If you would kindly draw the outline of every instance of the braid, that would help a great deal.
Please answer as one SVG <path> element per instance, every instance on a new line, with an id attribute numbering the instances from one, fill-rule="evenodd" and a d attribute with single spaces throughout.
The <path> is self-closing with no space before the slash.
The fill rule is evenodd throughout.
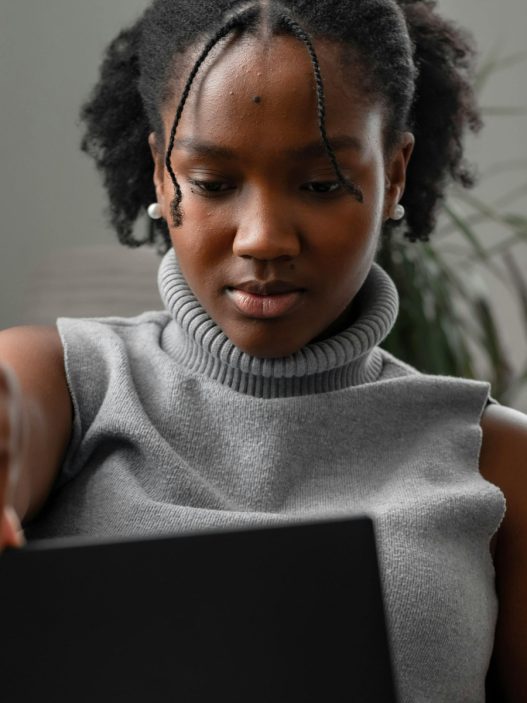
<path id="1" fill-rule="evenodd" d="M 396 146 L 403 131 L 412 130 L 416 136 L 416 146 L 407 171 L 406 188 L 402 201 L 408 215 L 402 222 L 387 221 L 384 228 L 385 235 L 400 227 L 410 241 L 427 240 L 435 225 L 437 210 L 450 180 L 470 188 L 474 179 L 463 157 L 464 132 L 479 129 L 481 122 L 472 86 L 475 51 L 467 34 L 435 13 L 436 0 L 325 0 L 322 7 L 320 0 L 248 0 L 154 0 L 134 26 L 120 34 L 109 46 L 102 66 L 100 80 L 80 116 L 86 128 L 81 148 L 94 158 L 108 192 L 110 220 L 123 245 L 156 244 L 161 251 L 171 245 L 166 221 L 153 221 L 145 237 L 136 240 L 132 234 L 135 221 L 155 199 L 152 161 L 147 136 L 154 130 L 160 144 L 165 141 L 161 109 L 175 98 L 178 85 L 184 84 L 171 131 L 165 161 L 176 192 L 171 207 L 174 225 L 182 224 L 181 190 L 170 161 L 177 129 L 197 72 L 215 45 L 235 29 L 254 33 L 257 14 L 274 34 L 287 32 L 302 41 L 310 55 L 316 87 L 318 124 L 321 136 L 338 181 L 358 200 L 361 196 L 343 175 L 327 136 L 324 88 L 314 39 L 331 40 L 342 48 L 344 70 L 351 64 L 353 78 L 357 81 L 357 66 L 364 94 L 385 106 L 385 152 Z M 205 44 L 189 75 L 183 79 L 181 73 L 188 51 Z"/>
<path id="2" fill-rule="evenodd" d="M 354 196 L 359 202 L 363 202 L 363 195 L 359 188 L 344 177 L 339 166 L 334 152 L 329 142 L 326 129 L 325 120 L 326 113 L 324 88 L 318 58 L 311 40 L 308 34 L 293 20 L 286 16 L 281 17 L 281 25 L 288 28 L 292 34 L 305 44 L 310 56 L 313 66 L 315 78 L 317 97 L 317 108 L 319 128 L 327 153 L 330 159 L 340 184 Z"/>
<path id="3" fill-rule="evenodd" d="M 246 28 L 251 21 L 257 17 L 259 13 L 255 7 L 250 7 L 240 13 L 236 14 L 222 27 L 215 34 L 207 43 L 197 59 L 184 87 L 170 134 L 165 160 L 165 164 L 174 186 L 176 196 L 171 204 L 171 212 L 175 228 L 182 225 L 183 218 L 181 208 L 182 192 L 171 163 L 171 155 L 174 147 L 176 132 L 193 82 L 203 63 L 215 45 L 235 28 Z M 323 82 L 318 59 L 312 42 L 308 34 L 289 16 L 281 14 L 279 18 L 280 25 L 305 44 L 313 66 L 317 96 L 317 109 L 319 129 L 328 155 L 330 159 L 340 184 L 354 196 L 359 202 L 363 202 L 363 195 L 360 189 L 344 177 L 337 161 L 336 156 L 329 142 L 325 124 L 325 99 Z"/>
<path id="4" fill-rule="evenodd" d="M 478 131 L 481 122 L 473 87 L 473 77 L 475 53 L 469 34 L 435 13 L 436 0 L 326 0 L 323 13 L 314 0 L 290 0 L 287 5 L 291 12 L 302 18 L 302 23 L 312 36 L 337 41 L 355 65 L 362 65 L 362 78 L 365 94 L 384 102 L 386 116 L 385 147 L 388 152 L 397 144 L 400 133 L 411 129 L 416 137 L 416 145 L 407 170 L 406 189 L 402 199 L 407 215 L 401 223 L 389 219 L 384 226 L 384 234 L 389 235 L 396 229 L 401 229 L 410 241 L 426 241 L 435 227 L 438 207 L 444 198 L 447 184 L 452 180 L 470 188 L 475 180 L 463 157 L 463 141 L 466 130 Z"/>
<path id="5" fill-rule="evenodd" d="M 219 29 L 207 43 L 196 61 L 184 88 L 183 93 L 178 106 L 171 131 L 165 159 L 165 164 L 175 188 L 176 196 L 171 205 L 171 211 L 174 226 L 177 227 L 182 224 L 182 215 L 181 208 L 182 192 L 171 163 L 171 156 L 174 146 L 176 132 L 193 82 L 200 68 L 210 52 L 219 41 L 224 38 L 234 29 L 238 27 L 245 27 L 247 22 L 252 20 L 259 13 L 254 8 L 250 8 L 242 13 L 234 15 L 224 26 Z"/>

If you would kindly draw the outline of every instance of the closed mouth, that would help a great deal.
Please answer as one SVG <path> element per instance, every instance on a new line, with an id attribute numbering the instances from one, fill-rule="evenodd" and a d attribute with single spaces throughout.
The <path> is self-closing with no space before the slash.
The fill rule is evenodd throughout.
<path id="1" fill-rule="evenodd" d="M 253 281 L 248 281 L 228 287 L 228 290 L 238 290 L 258 296 L 270 296 L 281 295 L 294 292 L 300 292 L 304 290 L 297 285 L 290 282 L 277 280 L 271 281 L 263 281 L 251 280 Z"/>
<path id="2" fill-rule="evenodd" d="M 286 290 L 281 289 L 278 293 L 278 287 L 268 287 L 258 287 L 257 292 L 236 287 L 227 289 L 228 296 L 236 308 L 243 316 L 255 319 L 270 319 L 282 317 L 292 311 L 300 301 L 303 295 L 304 291 L 297 288 L 295 289 L 290 287 Z"/>

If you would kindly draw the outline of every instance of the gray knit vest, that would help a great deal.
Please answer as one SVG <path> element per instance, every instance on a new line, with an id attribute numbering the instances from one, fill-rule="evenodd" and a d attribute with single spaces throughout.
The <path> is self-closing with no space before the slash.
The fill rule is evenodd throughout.
<path id="1" fill-rule="evenodd" d="M 377 347 L 396 321 L 398 297 L 390 278 L 375 264 L 359 294 L 360 314 L 351 327 L 335 337 L 307 346 L 287 359 L 255 359 L 237 349 L 208 316 L 188 288 L 171 250 L 164 258 L 159 273 L 160 290 L 166 309 L 132 318 L 60 319 L 58 325 L 64 347 L 66 371 L 74 407 L 74 430 L 59 481 L 44 511 L 26 531 L 30 538 L 69 535 L 111 536 L 193 532 L 200 529 L 269 525 L 313 518 L 370 514 L 376 526 L 382 581 L 401 702 L 481 703 L 484 699 L 484 681 L 492 649 L 497 607 L 489 542 L 504 516 L 504 499 L 499 489 L 482 479 L 478 467 L 481 440 L 480 417 L 489 399 L 489 384 L 420 374 Z"/>

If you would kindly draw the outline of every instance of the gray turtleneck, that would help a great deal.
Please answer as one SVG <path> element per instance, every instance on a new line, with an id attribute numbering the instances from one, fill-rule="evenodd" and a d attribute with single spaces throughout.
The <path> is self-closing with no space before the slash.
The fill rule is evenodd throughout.
<path id="1" fill-rule="evenodd" d="M 481 440 L 480 417 L 488 399 L 488 384 L 420 374 L 377 347 L 396 321 L 398 297 L 390 278 L 375 264 L 359 295 L 359 316 L 349 329 L 334 337 L 308 346 L 286 359 L 265 360 L 253 358 L 237 349 L 207 315 L 186 284 L 171 250 L 160 265 L 159 284 L 166 311 L 144 313 L 136 318 L 60 319 L 58 325 L 64 347 L 66 370 L 75 412 L 73 434 L 58 485 L 42 514 L 26 531 L 30 538 L 61 535 L 115 536 L 189 532 L 203 529 L 277 524 L 316 517 L 370 514 L 375 523 L 386 606 L 401 702 L 481 703 L 484 699 L 484 680 L 492 648 L 497 606 L 489 542 L 505 512 L 502 492 L 481 478 L 478 467 Z"/>

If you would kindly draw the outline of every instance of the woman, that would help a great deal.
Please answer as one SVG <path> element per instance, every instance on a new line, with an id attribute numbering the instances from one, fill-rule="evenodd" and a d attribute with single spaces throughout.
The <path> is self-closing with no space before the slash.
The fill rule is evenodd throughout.
<path id="1" fill-rule="evenodd" d="M 402 226 L 409 240 L 427 240 L 448 178 L 469 186 L 461 146 L 464 130 L 479 124 L 469 79 L 472 54 L 464 34 L 435 14 L 434 3 L 379 0 L 260 2 L 195 2 L 156 0 L 134 27 L 121 33 L 109 47 L 98 85 L 82 113 L 86 126 L 84 146 L 101 169 L 110 198 L 112 220 L 122 243 L 136 247 L 131 225 L 146 208 L 153 220 L 150 241 L 167 250 L 160 269 L 159 286 L 166 309 L 130 319 L 60 320 L 56 329 L 11 329 L 0 334 L 0 359 L 3 363 L 3 545 L 19 544 L 19 519 L 29 538 L 66 534 L 115 536 L 287 522 L 315 516 L 370 513 L 375 521 L 396 673 L 402 701 L 482 701 L 492 653 L 490 684 L 501 701 L 527 699 L 526 610 L 522 597 L 527 586 L 526 417 L 490 402 L 488 384 L 421 374 L 378 348 L 396 320 L 398 298 L 392 282 L 373 260 L 394 229 Z"/>

